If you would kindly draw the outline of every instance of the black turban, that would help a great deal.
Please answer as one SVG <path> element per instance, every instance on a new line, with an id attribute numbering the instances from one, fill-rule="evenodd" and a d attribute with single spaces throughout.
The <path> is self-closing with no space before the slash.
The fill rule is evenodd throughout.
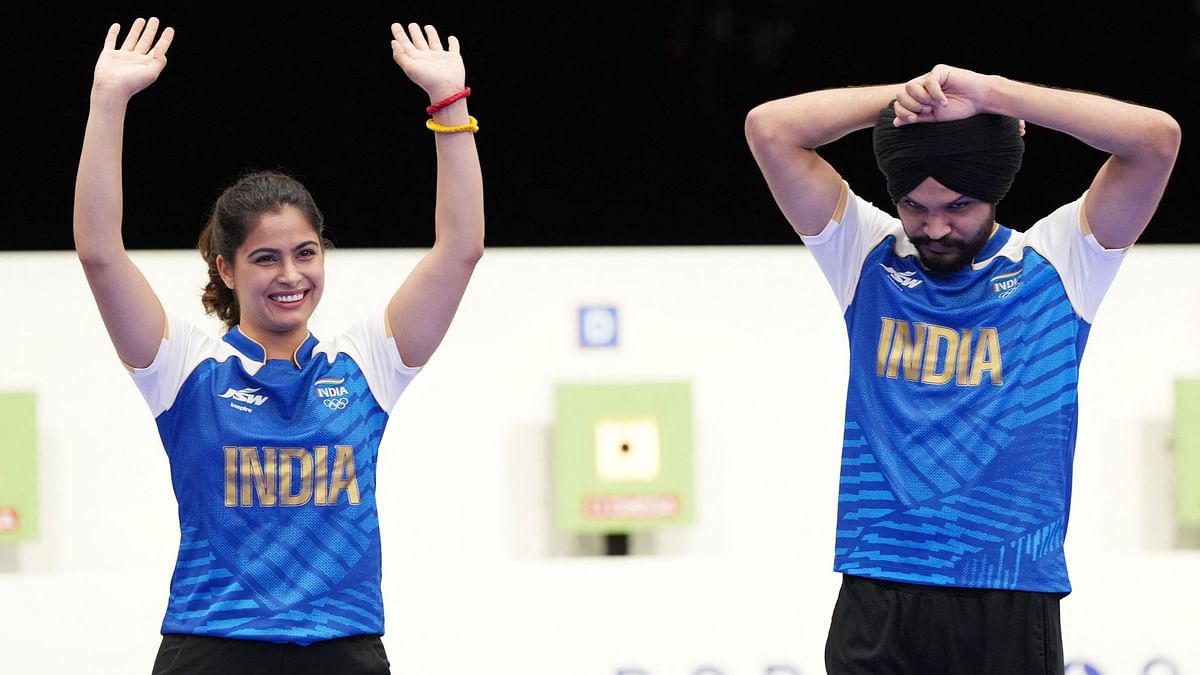
<path id="1" fill-rule="evenodd" d="M 1020 167 L 1024 146 L 1017 119 L 993 114 L 979 114 L 965 119 L 947 122 L 921 122 L 898 127 L 893 126 L 894 112 L 891 103 L 878 114 L 873 133 L 874 150 L 878 166 L 886 178 L 888 191 L 893 202 L 897 202 L 930 176 L 955 192 L 992 204 L 998 203 L 1008 191 Z"/>

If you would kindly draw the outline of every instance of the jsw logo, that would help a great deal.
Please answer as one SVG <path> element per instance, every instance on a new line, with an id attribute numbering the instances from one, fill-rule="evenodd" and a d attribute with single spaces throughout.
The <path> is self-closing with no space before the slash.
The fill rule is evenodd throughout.
<path id="1" fill-rule="evenodd" d="M 909 271 L 902 272 L 882 264 L 879 265 L 887 272 L 889 278 L 896 284 L 902 287 L 911 289 L 916 287 L 922 283 L 922 280 L 913 278 L 917 272 Z"/>
<path id="2" fill-rule="evenodd" d="M 230 388 L 223 394 L 219 398 L 231 399 L 259 406 L 268 400 L 268 396 L 255 394 L 260 388 L 248 388 L 237 390 Z"/>

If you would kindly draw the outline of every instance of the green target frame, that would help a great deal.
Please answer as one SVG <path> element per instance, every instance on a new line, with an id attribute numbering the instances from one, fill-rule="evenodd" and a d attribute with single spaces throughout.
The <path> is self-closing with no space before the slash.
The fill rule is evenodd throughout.
<path id="1" fill-rule="evenodd" d="M 555 521 L 564 530 L 577 533 L 631 533 L 651 530 L 666 525 L 686 524 L 693 521 L 695 509 L 691 386 L 685 382 L 655 383 L 563 383 L 556 386 L 553 461 Z"/>
<path id="2" fill-rule="evenodd" d="M 3 431 L 3 439 L 0 443 L 0 543 L 33 540 L 37 538 L 38 526 L 36 396 L 33 392 L 0 392 L 0 427 Z"/>
<path id="3" fill-rule="evenodd" d="M 1200 528 L 1200 380 L 1176 380 L 1175 393 L 1174 435 L 1176 514 L 1178 524 L 1185 527 Z"/>

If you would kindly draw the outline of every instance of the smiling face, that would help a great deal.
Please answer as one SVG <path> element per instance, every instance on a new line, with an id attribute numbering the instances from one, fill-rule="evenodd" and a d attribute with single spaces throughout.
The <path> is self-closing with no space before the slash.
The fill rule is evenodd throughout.
<path id="1" fill-rule="evenodd" d="M 247 336 L 264 344 L 277 343 L 280 339 L 297 344 L 307 336 L 307 322 L 319 302 L 323 290 L 324 258 L 320 235 L 300 210 L 290 205 L 285 205 L 277 211 L 264 214 L 250 230 L 245 240 L 237 249 L 231 261 L 218 256 L 217 263 L 222 279 L 235 292 L 240 310 L 240 328 Z"/>
<path id="2" fill-rule="evenodd" d="M 995 206 L 953 191 L 932 178 L 928 178 L 897 202 L 897 210 L 907 237 L 917 249 L 922 264 L 930 271 L 936 273 L 947 273 L 955 271 L 971 263 L 995 230 Z"/>

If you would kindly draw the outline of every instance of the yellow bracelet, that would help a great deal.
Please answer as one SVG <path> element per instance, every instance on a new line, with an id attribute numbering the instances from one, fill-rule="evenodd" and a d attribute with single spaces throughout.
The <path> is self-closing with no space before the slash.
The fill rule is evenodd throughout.
<path id="1" fill-rule="evenodd" d="M 475 117 L 468 115 L 469 123 L 456 126 L 448 126 L 442 125 L 431 118 L 425 123 L 428 129 L 437 133 L 453 133 L 469 131 L 473 133 L 477 132 L 479 128 L 478 120 Z"/>

